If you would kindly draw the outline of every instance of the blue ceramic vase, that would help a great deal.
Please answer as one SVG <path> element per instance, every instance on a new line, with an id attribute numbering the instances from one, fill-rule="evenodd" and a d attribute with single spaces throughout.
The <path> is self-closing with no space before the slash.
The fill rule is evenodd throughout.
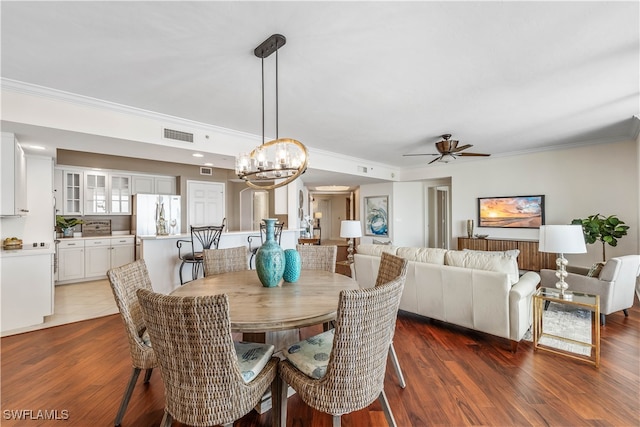
<path id="1" fill-rule="evenodd" d="M 256 270 L 260 281 L 264 287 L 274 287 L 278 285 L 282 279 L 285 268 L 285 258 L 283 250 L 275 239 L 275 224 L 278 219 L 264 219 L 265 224 L 266 240 L 260 247 L 256 254 Z"/>
<path id="2" fill-rule="evenodd" d="M 284 280 L 291 283 L 295 282 L 299 279 L 301 271 L 301 259 L 300 255 L 298 251 L 294 249 L 288 249 L 284 251 L 285 261 L 285 268 L 283 276 Z"/>

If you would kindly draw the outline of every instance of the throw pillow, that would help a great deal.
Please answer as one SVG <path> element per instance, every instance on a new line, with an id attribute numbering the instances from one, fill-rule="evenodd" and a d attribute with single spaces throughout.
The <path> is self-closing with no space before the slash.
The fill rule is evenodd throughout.
<path id="1" fill-rule="evenodd" d="M 392 245 L 392 243 L 393 242 L 389 241 L 386 242 L 374 239 L 373 240 L 373 244 L 388 245 Z"/>
<path id="2" fill-rule="evenodd" d="M 603 267 L 605 263 L 603 262 L 597 262 L 599 263 L 594 263 L 591 268 L 587 274 L 587 277 L 594 277 L 598 278 L 599 277 Z"/>

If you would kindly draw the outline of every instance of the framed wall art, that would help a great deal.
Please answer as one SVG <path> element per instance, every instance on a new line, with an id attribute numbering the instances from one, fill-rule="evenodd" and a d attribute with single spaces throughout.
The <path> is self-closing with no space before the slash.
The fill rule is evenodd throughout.
<path id="1" fill-rule="evenodd" d="M 544 195 L 532 195 L 530 196 L 490 197 L 478 198 L 478 226 L 483 227 L 506 228 L 538 228 L 546 222 L 544 222 L 545 216 Z"/>
<path id="2" fill-rule="evenodd" d="M 389 233 L 388 199 L 388 196 L 372 196 L 370 197 L 364 197 L 365 227 L 365 235 L 375 236 L 388 237 Z"/>

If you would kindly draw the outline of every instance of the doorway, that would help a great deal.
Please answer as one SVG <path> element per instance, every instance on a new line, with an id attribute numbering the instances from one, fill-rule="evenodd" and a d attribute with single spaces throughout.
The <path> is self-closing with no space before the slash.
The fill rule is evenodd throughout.
<path id="1" fill-rule="evenodd" d="M 427 208 L 425 209 L 428 214 L 427 240 L 429 247 L 446 249 L 450 248 L 451 235 L 450 190 L 450 186 L 435 186 L 427 188 Z"/>
<path id="2" fill-rule="evenodd" d="M 246 231 L 259 230 L 261 220 L 265 218 L 269 218 L 269 193 L 264 190 L 257 190 L 249 188 L 246 188 L 240 191 L 240 231 Z"/>
<path id="3" fill-rule="evenodd" d="M 224 204 L 224 183 L 197 181 L 187 181 L 187 230 L 190 226 L 221 225 L 224 218 L 225 207 Z"/>

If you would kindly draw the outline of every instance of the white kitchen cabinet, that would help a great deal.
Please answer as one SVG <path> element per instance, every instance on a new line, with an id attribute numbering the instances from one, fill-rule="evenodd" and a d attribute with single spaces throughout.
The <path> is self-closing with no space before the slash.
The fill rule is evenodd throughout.
<path id="1" fill-rule="evenodd" d="M 134 261 L 134 237 L 122 237 L 118 238 L 110 237 L 95 239 L 86 239 L 84 243 L 85 247 L 84 261 L 85 265 L 85 278 L 104 277 L 109 269 L 129 263 Z"/>
<path id="2" fill-rule="evenodd" d="M 63 187 L 62 192 L 62 215 L 83 215 L 84 176 L 82 171 L 66 170 L 62 170 L 62 183 Z"/>
<path id="3" fill-rule="evenodd" d="M 5 216 L 23 216 L 28 214 L 27 199 L 26 172 L 26 159 L 22 148 L 12 133 L 2 133 L 2 141 L 0 155 L 0 162 L 1 166 L 0 177 L 1 181 L 0 185 L 1 191 L 0 215 Z"/>
<path id="4" fill-rule="evenodd" d="M 84 240 L 76 239 L 65 241 L 63 238 L 58 245 L 58 280 L 61 282 L 85 279 L 85 269 Z"/>
<path id="5" fill-rule="evenodd" d="M 127 214 L 131 214 L 131 176 L 97 171 L 85 171 L 84 199 L 84 215 Z"/>
<path id="6" fill-rule="evenodd" d="M 113 268 L 130 263 L 134 261 L 134 252 L 135 246 L 133 237 L 122 237 L 120 238 L 111 238 L 111 268 Z"/>
<path id="7" fill-rule="evenodd" d="M 85 240 L 84 266 L 85 278 L 105 276 L 110 266 L 110 260 L 111 244 L 109 238 L 104 238 L 100 239 L 89 239 Z"/>
<path id="8" fill-rule="evenodd" d="M 53 298 L 53 271 L 52 264 L 53 256 L 50 252 L 46 253 L 24 252 L 29 255 L 11 256 L 2 256 L 0 269 L 2 274 L 1 281 L 1 326 L 2 332 L 43 323 L 45 316 L 52 314 Z"/>
<path id="9" fill-rule="evenodd" d="M 176 181 L 175 177 L 167 176 L 139 175 L 132 175 L 132 194 L 155 194 L 172 195 L 176 194 Z"/>

